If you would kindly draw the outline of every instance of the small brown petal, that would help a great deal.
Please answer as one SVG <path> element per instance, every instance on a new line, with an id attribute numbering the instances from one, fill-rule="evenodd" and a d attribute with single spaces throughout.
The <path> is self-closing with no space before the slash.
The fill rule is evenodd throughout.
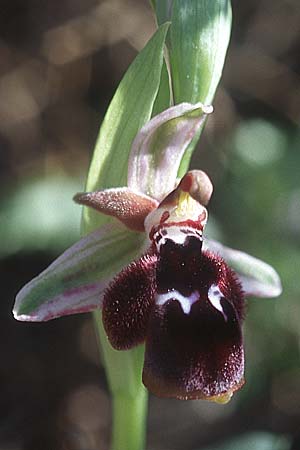
<path id="1" fill-rule="evenodd" d="M 136 231 L 144 231 L 144 221 L 146 217 L 151 211 L 157 207 L 158 202 L 150 197 L 133 191 L 128 188 L 114 188 L 101 191 L 97 191 L 88 193 L 77 193 L 73 198 L 75 202 L 93 208 L 102 213 L 116 218 L 126 225 L 130 229 Z"/>

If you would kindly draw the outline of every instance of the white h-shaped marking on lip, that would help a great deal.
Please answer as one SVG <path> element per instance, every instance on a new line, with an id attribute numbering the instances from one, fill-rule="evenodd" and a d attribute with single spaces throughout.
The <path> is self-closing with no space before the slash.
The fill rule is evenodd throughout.
<path id="1" fill-rule="evenodd" d="M 172 290 L 166 293 L 157 295 L 155 301 L 157 305 L 161 306 L 170 300 L 177 300 L 180 304 L 182 309 L 185 314 L 189 314 L 192 306 L 196 301 L 200 299 L 199 292 L 197 291 L 192 292 L 189 296 L 185 296 L 176 290 Z M 227 323 L 228 318 L 221 304 L 221 300 L 224 296 L 217 285 L 213 284 L 208 291 L 208 298 L 213 307 L 219 311 L 223 316 Z"/>
<path id="2" fill-rule="evenodd" d="M 199 300 L 199 292 L 197 291 L 192 292 L 190 295 L 186 297 L 176 290 L 172 290 L 164 294 L 158 294 L 156 297 L 156 304 L 160 306 L 165 304 L 167 301 L 172 300 L 177 300 L 180 304 L 182 309 L 185 314 L 189 314 L 191 310 L 191 306 L 198 300 Z"/>
<path id="3" fill-rule="evenodd" d="M 209 288 L 208 293 L 208 298 L 211 303 L 217 310 L 221 312 L 226 322 L 227 322 L 228 318 L 225 312 L 224 311 L 220 301 L 224 296 L 217 285 L 214 284 Z"/>

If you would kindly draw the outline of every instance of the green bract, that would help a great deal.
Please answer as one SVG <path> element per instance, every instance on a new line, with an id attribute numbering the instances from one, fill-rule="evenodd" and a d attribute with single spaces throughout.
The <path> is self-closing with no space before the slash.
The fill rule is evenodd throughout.
<path id="1" fill-rule="evenodd" d="M 207 104 L 212 102 L 221 77 L 230 36 L 231 24 L 231 13 L 230 2 L 226 0 L 211 1 L 185 0 L 174 0 L 172 19 L 172 26 L 170 32 L 170 63 L 172 70 L 172 79 L 175 102 L 188 101 L 192 103 L 200 101 Z"/>
<path id="2" fill-rule="evenodd" d="M 211 104 L 221 77 L 230 36 L 231 28 L 231 7 L 230 0 L 160 0 L 151 2 L 153 7 L 156 12 L 158 25 L 170 19 L 171 25 L 166 43 L 172 90 L 172 96 L 174 103 L 188 102 L 193 103 L 201 102 L 205 104 Z M 182 160 L 179 173 L 181 176 L 187 171 L 192 154 L 202 131 L 203 125 L 189 146 L 186 150 Z"/>
<path id="3" fill-rule="evenodd" d="M 161 24 L 166 21 L 171 21 L 170 33 L 167 42 L 174 99 L 175 103 L 186 102 L 195 103 L 199 101 L 209 105 L 213 99 L 222 74 L 223 68 L 231 31 L 231 6 L 229 0 L 188 0 L 160 0 L 152 3 L 157 15 L 158 24 Z"/>
<path id="4" fill-rule="evenodd" d="M 123 186 L 127 184 L 127 171 L 129 154 L 133 140 L 141 127 L 151 118 L 153 106 L 158 93 L 161 76 L 165 38 L 169 25 L 168 23 L 161 26 L 133 62 L 120 83 L 107 111 L 100 130 L 89 171 L 86 187 L 88 191 L 118 186 Z M 90 210 L 86 210 L 84 214 L 83 231 L 87 232 L 108 221 L 107 216 L 96 214 Z"/>

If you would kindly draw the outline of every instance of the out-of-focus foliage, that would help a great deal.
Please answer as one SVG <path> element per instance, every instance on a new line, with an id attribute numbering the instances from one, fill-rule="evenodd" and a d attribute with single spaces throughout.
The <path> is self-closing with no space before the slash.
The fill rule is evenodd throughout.
<path id="1" fill-rule="evenodd" d="M 227 243 L 234 247 L 241 248 L 273 264 L 280 274 L 283 282 L 283 293 L 280 298 L 271 301 L 253 300 L 248 302 L 247 319 L 245 325 L 245 336 L 248 354 L 246 375 L 247 383 L 241 394 L 241 409 L 247 408 L 248 402 L 252 404 L 255 398 L 268 397 L 273 407 L 280 413 L 290 415 L 294 411 L 300 412 L 299 355 L 300 330 L 298 319 L 300 315 L 299 299 L 300 295 L 300 280 L 298 274 L 300 263 L 300 206 L 299 185 L 300 149 L 299 132 L 296 127 L 285 127 L 261 118 L 241 121 L 222 150 L 228 151 L 228 166 L 223 178 L 215 190 L 213 207 L 214 217 Z"/>
<path id="2" fill-rule="evenodd" d="M 277 436 L 270 433 L 257 432 L 255 433 L 248 433 L 236 438 L 214 447 L 210 447 L 202 450 L 267 450 L 289 450 L 291 446 L 290 440 L 285 437 L 281 436 Z"/>
<path id="3" fill-rule="evenodd" d="M 79 237 L 80 214 L 80 208 L 71 201 L 74 192 L 82 189 L 82 182 L 73 178 L 53 175 L 46 178 L 31 179 L 16 186 L 14 191 L 8 192 L 0 205 L 0 233 L 1 237 L 0 258 L 20 252 L 29 252 L 41 250 L 57 253 L 75 241 Z"/>

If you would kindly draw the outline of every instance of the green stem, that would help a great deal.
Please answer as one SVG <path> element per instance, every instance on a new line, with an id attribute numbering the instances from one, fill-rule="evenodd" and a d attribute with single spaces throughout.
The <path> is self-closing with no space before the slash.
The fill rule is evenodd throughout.
<path id="1" fill-rule="evenodd" d="M 147 393 L 145 389 L 140 389 L 140 390 L 135 397 L 128 396 L 120 393 L 113 396 L 113 425 L 111 450 L 143 450 L 145 447 L 145 423 L 147 412 Z"/>
<path id="2" fill-rule="evenodd" d="M 104 330 L 100 311 L 94 311 L 94 316 L 95 326 L 100 346 L 102 350 L 102 355 L 110 389 L 112 395 L 113 411 L 112 441 L 111 450 L 145 450 L 145 445 L 147 410 L 147 403 L 148 394 L 142 383 L 142 371 L 144 350 L 143 345 L 128 351 L 117 351 L 112 348 L 108 341 Z"/>

